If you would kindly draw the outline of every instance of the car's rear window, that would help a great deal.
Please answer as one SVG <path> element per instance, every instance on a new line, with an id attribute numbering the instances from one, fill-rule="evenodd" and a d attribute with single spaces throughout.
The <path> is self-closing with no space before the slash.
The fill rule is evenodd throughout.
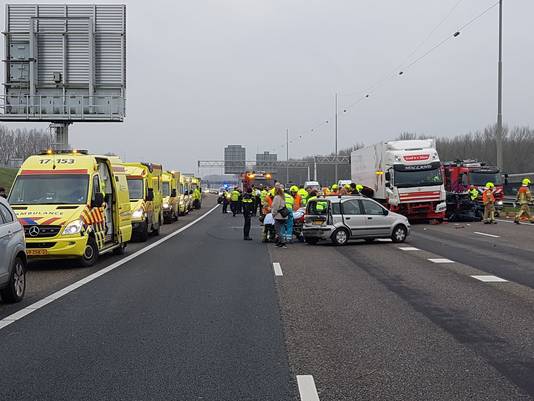
<path id="1" fill-rule="evenodd" d="M 319 199 L 317 200 L 309 201 L 307 209 L 307 214 L 312 215 L 326 215 L 328 212 L 328 208 L 329 202 L 325 200 L 321 200 Z"/>

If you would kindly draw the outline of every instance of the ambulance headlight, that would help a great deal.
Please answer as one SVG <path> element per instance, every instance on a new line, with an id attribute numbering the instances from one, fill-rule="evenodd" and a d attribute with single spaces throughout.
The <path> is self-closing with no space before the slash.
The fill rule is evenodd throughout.
<path id="1" fill-rule="evenodd" d="M 140 208 L 136 210 L 132 213 L 132 218 L 137 219 L 139 219 L 143 217 L 144 211 L 142 208 Z"/>
<path id="2" fill-rule="evenodd" d="M 63 235 L 71 235 L 80 233 L 81 230 L 83 226 L 83 222 L 80 220 L 75 220 L 67 225 L 63 231 Z"/>
<path id="3" fill-rule="evenodd" d="M 164 209 L 168 209 L 169 207 L 169 203 L 163 203 L 163 207 Z"/>

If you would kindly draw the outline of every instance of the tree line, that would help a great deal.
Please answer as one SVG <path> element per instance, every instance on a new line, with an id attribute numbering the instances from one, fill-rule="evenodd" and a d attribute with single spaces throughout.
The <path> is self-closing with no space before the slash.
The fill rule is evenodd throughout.
<path id="1" fill-rule="evenodd" d="M 23 128 L 11 129 L 4 125 L 0 125 L 0 166 L 6 166 L 12 159 L 25 159 L 29 156 L 40 152 L 50 147 L 52 143 L 52 137 L 48 130 L 31 128 L 32 129 Z"/>
<path id="2" fill-rule="evenodd" d="M 483 130 L 453 137 L 436 137 L 436 143 L 437 149 L 441 160 L 445 161 L 466 160 L 477 160 L 485 162 L 490 165 L 496 165 L 496 130 L 495 126 L 490 126 Z M 503 130 L 503 168 L 505 173 L 527 173 L 534 172 L 534 129 L 527 127 L 515 127 L 510 129 L 506 126 Z M 429 138 L 429 136 L 410 133 L 403 133 L 397 139 L 418 139 Z"/>

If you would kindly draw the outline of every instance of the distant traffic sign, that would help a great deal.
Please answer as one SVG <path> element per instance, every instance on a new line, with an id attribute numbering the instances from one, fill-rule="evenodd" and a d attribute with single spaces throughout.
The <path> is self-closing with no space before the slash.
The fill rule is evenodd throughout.
<path id="1" fill-rule="evenodd" d="M 126 69 L 126 5 L 40 4 L 6 4 L 5 53 L 6 70 L 4 77 L 4 93 L 0 99 L 0 121 L 47 121 L 59 123 L 69 123 L 79 121 L 123 121 L 125 113 Z"/>

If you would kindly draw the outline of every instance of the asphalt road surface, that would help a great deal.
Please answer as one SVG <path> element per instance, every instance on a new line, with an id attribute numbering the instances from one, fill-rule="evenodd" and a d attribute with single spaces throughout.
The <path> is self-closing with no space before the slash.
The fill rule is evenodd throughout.
<path id="1" fill-rule="evenodd" d="M 371 244 L 355 242 L 346 246 L 290 244 L 286 250 L 261 243 L 258 223 L 253 226 L 253 242 L 242 241 L 242 216 L 222 215 L 212 196 L 205 200 L 203 209 L 183 218 L 180 223 L 166 226 L 162 236 L 146 244 L 132 244 L 126 256 L 105 258 L 93 269 L 82 269 L 67 263 L 42 263 L 31 267 L 26 303 L 0 306 L 0 400 L 270 400 L 274 401 L 407 400 L 534 400 L 534 226 L 501 222 L 497 225 L 470 224 L 418 225 L 405 245 L 381 241 Z"/>

